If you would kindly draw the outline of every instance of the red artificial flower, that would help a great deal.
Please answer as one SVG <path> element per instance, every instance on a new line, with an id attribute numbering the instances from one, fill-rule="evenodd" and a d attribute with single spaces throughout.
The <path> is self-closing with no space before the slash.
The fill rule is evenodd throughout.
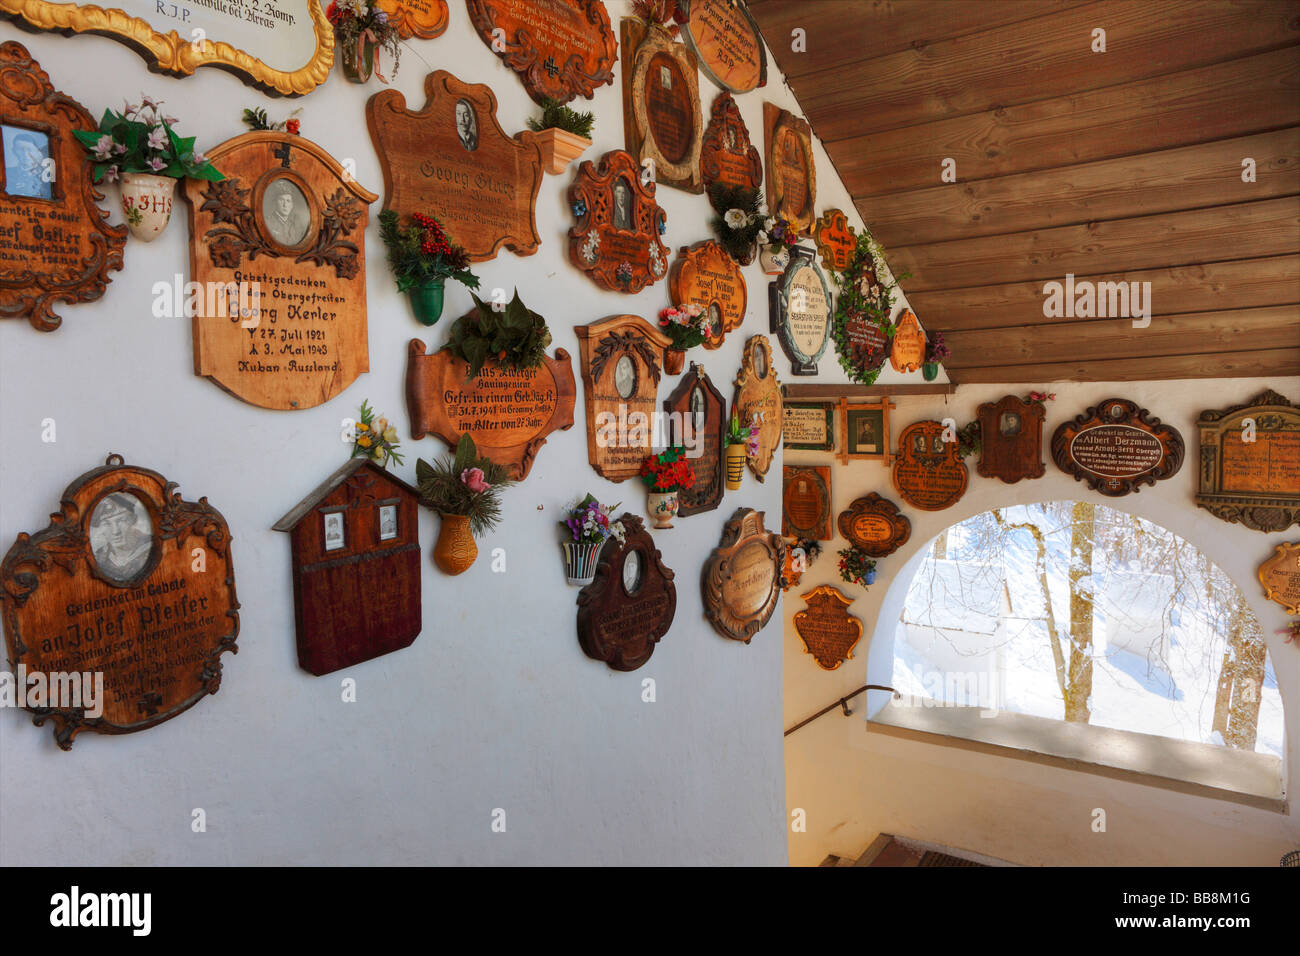
<path id="1" fill-rule="evenodd" d="M 300 130 L 300 120 L 296 119 L 289 119 L 286 123 L 286 128 L 287 132 L 294 135 L 298 135 Z"/>

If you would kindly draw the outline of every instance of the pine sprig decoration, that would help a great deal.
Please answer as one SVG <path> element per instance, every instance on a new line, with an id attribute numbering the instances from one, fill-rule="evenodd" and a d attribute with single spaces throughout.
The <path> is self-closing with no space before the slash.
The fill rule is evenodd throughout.
<path id="1" fill-rule="evenodd" d="M 844 582 L 852 584 L 856 583 L 864 587 L 868 586 L 867 575 L 876 569 L 876 561 L 860 548 L 851 546 L 838 551 L 840 576 Z"/>
<path id="2" fill-rule="evenodd" d="M 763 198 L 761 191 L 747 187 L 713 183 L 708 190 L 708 198 L 716 214 L 710 221 L 710 225 L 718 241 L 732 258 L 743 264 L 752 260 L 764 223 L 762 214 Z M 743 216 L 743 222 L 737 225 L 728 222 L 728 214 L 733 210 L 738 210 Z"/>
<path id="3" fill-rule="evenodd" d="M 380 213 L 379 218 L 381 238 L 387 247 L 389 265 L 393 272 L 400 293 L 439 279 L 453 279 L 472 289 L 478 289 L 480 280 L 469 268 L 469 257 L 465 250 L 454 242 L 436 218 L 419 213 L 412 213 L 412 225 L 400 227 L 397 213 L 390 209 Z"/>
<path id="4" fill-rule="evenodd" d="M 417 487 L 424 505 L 442 514 L 468 516 L 472 534 L 479 536 L 493 529 L 501 519 L 501 491 L 513 484 L 505 467 L 479 457 L 473 440 L 466 434 L 461 436 L 453 456 L 440 458 L 432 464 L 418 458 L 416 465 Z"/>
<path id="5" fill-rule="evenodd" d="M 869 385 L 875 382 L 883 366 L 868 370 L 854 358 L 852 343 L 848 335 L 847 324 L 850 320 L 863 321 L 877 325 L 889 339 L 893 332 L 890 319 L 894 297 L 895 283 L 880 278 L 880 264 L 875 256 L 874 239 L 865 231 L 858 236 L 856 248 L 847 268 L 843 272 L 833 273 L 839 290 L 836 300 L 832 333 L 840 365 L 852 381 Z"/>
<path id="6" fill-rule="evenodd" d="M 578 112 L 562 102 L 547 98 L 542 101 L 542 113 L 540 118 L 528 118 L 527 124 L 531 130 L 538 131 L 553 128 L 559 129 L 590 140 L 594 123 L 594 112 Z"/>

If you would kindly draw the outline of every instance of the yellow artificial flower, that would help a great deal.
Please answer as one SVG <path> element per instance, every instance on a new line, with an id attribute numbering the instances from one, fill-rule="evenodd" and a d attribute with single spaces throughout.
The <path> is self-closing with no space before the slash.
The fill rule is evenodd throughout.
<path id="1" fill-rule="evenodd" d="M 357 443 L 363 447 L 368 447 L 372 444 L 371 439 L 367 436 L 364 435 L 357 438 Z"/>
<path id="2" fill-rule="evenodd" d="M 391 444 L 396 442 L 397 438 L 397 434 L 395 426 L 390 426 L 382 433 L 383 440 Z"/>

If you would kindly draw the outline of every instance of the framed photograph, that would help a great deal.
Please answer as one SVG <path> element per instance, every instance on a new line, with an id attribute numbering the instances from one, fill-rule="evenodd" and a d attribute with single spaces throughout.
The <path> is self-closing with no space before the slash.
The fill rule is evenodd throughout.
<path id="1" fill-rule="evenodd" d="M 287 249 L 295 249 L 303 245 L 310 235 L 313 217 L 311 205 L 302 188 L 288 176 L 279 176 L 269 180 L 261 191 L 260 206 L 261 219 L 268 239 Z"/>
<path id="2" fill-rule="evenodd" d="M 839 403 L 841 431 L 840 459 L 842 463 L 851 460 L 877 460 L 889 464 L 891 457 L 890 451 L 889 410 L 894 404 L 887 399 L 863 403 L 850 403 L 842 398 Z"/>
<path id="3" fill-rule="evenodd" d="M 827 403 L 787 402 L 783 408 L 783 448 L 796 450 L 834 451 L 835 442 L 834 419 L 834 406 Z"/>
<path id="4" fill-rule="evenodd" d="M 344 513 L 340 511 L 328 512 L 323 515 L 324 535 L 324 546 L 325 552 L 339 550 L 345 547 Z"/>
<path id="5" fill-rule="evenodd" d="M 394 503 L 379 505 L 378 510 L 379 520 L 378 525 L 380 541 L 392 540 L 398 536 L 398 505 Z"/>
<path id="6" fill-rule="evenodd" d="M 4 124 L 0 124 L 0 148 L 4 161 L 4 191 L 7 195 L 49 200 L 53 198 L 53 171 L 49 162 L 50 152 L 49 135 L 42 131 Z"/>
<path id="7" fill-rule="evenodd" d="M 100 574 L 114 584 L 123 585 L 138 580 L 150 567 L 155 550 L 156 536 L 151 519 L 141 500 L 134 495 L 124 492 L 113 492 L 102 497 L 93 507 L 88 527 L 88 535 L 96 566 Z"/>
<path id="8" fill-rule="evenodd" d="M 461 144 L 466 150 L 472 152 L 478 148 L 478 127 L 476 115 L 472 105 L 468 99 L 462 98 L 457 100 L 455 107 L 456 127 L 457 136 Z"/>

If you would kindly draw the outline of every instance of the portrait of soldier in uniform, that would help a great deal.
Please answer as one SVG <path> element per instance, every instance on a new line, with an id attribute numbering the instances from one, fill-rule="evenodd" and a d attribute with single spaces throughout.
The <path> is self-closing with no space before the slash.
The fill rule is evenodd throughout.
<path id="1" fill-rule="evenodd" d="M 262 204 L 263 220 L 272 239 L 285 246 L 292 247 L 299 245 L 305 237 L 310 227 L 310 214 L 305 197 L 296 185 L 288 179 L 282 178 L 270 184 L 264 194 Z"/>
<path id="2" fill-rule="evenodd" d="M 146 565 L 152 553 L 154 543 L 149 520 L 142 504 L 133 495 L 117 492 L 108 495 L 97 504 L 91 516 L 89 533 L 93 554 L 100 572 L 114 582 L 125 582 L 134 579 Z"/>

